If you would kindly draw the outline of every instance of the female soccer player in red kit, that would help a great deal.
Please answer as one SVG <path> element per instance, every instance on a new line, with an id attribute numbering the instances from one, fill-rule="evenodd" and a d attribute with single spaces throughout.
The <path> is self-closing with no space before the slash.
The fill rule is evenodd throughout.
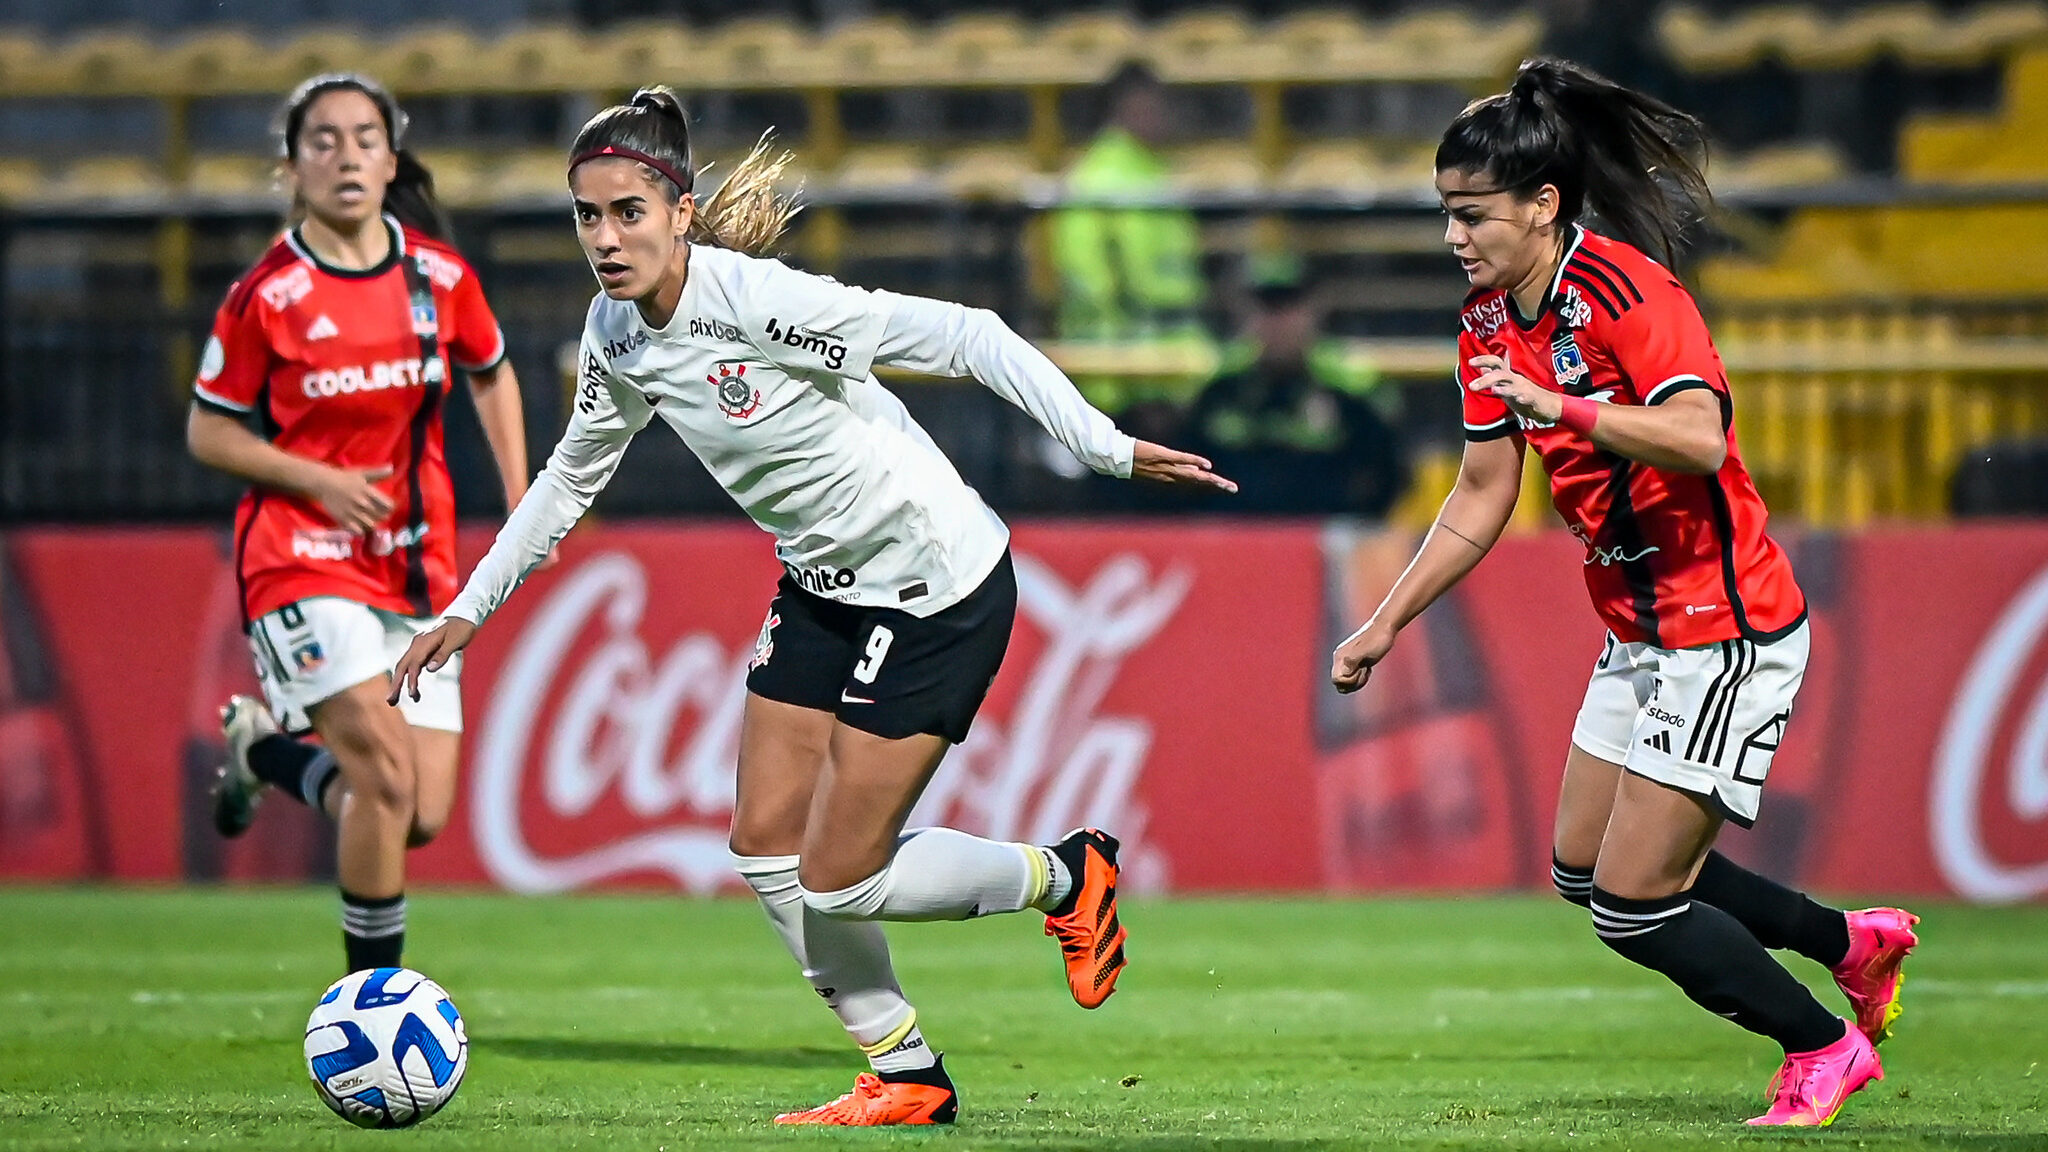
<path id="1" fill-rule="evenodd" d="M 1669 270 L 1683 227 L 1709 199 L 1696 159 L 1702 126 L 1690 116 L 1558 60 L 1525 62 L 1510 91 L 1473 103 L 1447 129 L 1434 162 L 1451 245 L 1473 286 L 1463 309 L 1459 367 L 1467 445 L 1457 483 L 1414 560 L 1372 617 L 1335 651 L 1331 678 L 1340 692 L 1360 689 L 1405 626 L 1474 567 L 1499 537 L 1517 500 L 1525 445 L 1541 458 L 1558 512 L 1585 547 L 1585 580 L 1608 634 L 1575 726 L 1557 812 L 1552 879 L 1563 898 L 1589 908 L 1598 937 L 1621 956 L 1665 975 L 1702 1007 L 1779 1042 L 1786 1054 L 1760 1125 L 1827 1125 L 1852 1093 L 1883 1074 L 1875 1050 L 1898 1014 L 1899 966 L 1916 942 L 1911 914 L 1890 907 L 1843 913 L 1745 870 L 1711 849 L 1723 821 L 1749 826 L 1807 666 L 1806 602 L 1784 552 L 1766 532 L 1766 512 L 1736 449 L 1727 376 L 1695 303 Z M 1835 1017 L 1765 950 L 1787 947 L 1829 967 L 1856 1013 L 1853 1023 Z M 1585 210 L 1598 214 L 1613 238 L 1575 223 Z"/>
<path id="2" fill-rule="evenodd" d="M 198 460 L 251 482 L 235 516 L 234 558 L 252 650 L 269 706 L 237 696 L 222 711 L 230 755 L 215 788 L 215 823 L 225 836 L 248 828 L 263 786 L 271 785 L 327 813 L 337 822 L 345 952 L 349 971 L 399 964 L 405 937 L 404 854 L 436 836 L 452 807 L 461 725 L 458 664 L 442 669 L 402 713 L 384 705 L 390 670 L 416 631 L 456 594 L 454 499 L 443 450 L 442 411 L 456 370 L 466 374 L 511 507 L 527 487 L 522 405 L 501 332 L 471 269 L 446 240 L 448 230 L 426 170 L 401 146 L 405 118 L 384 89 L 361 77 L 331 74 L 301 84 L 282 112 L 282 166 L 293 195 L 292 226 L 230 290 L 202 355 L 187 440 Z M 317 731 L 321 747 L 293 738 Z"/>

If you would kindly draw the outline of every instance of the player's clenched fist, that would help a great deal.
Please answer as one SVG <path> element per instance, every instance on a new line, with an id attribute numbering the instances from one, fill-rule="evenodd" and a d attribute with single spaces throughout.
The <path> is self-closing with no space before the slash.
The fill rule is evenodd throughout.
<path id="1" fill-rule="evenodd" d="M 392 684 L 387 703 L 396 707 L 403 692 L 416 702 L 420 701 L 419 679 L 422 672 L 437 671 L 470 642 L 479 626 L 463 618 L 449 617 L 436 627 L 415 637 L 393 671 Z"/>
<path id="2" fill-rule="evenodd" d="M 1370 677 L 1372 669 L 1391 649 L 1395 636 L 1393 632 L 1368 623 L 1342 642 L 1334 652 L 1331 676 L 1333 684 L 1340 693 L 1351 693 L 1364 686 Z"/>

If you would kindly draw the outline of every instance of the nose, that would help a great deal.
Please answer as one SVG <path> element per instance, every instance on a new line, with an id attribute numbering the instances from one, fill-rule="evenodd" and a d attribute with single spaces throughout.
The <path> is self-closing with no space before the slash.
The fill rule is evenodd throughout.
<path id="1" fill-rule="evenodd" d="M 1447 217 L 1444 237 L 1446 244 L 1455 249 L 1463 244 L 1466 237 L 1464 228 L 1455 217 Z"/>

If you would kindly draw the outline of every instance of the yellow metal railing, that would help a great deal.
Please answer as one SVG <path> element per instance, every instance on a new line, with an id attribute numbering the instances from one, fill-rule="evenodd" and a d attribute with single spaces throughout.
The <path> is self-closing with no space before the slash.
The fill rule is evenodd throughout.
<path id="1" fill-rule="evenodd" d="M 1774 513 L 1818 526 L 1851 526 L 1885 518 L 1926 519 L 1947 516 L 1951 481 L 1968 454 L 1997 441 L 2048 435 L 2048 301 L 2038 306 L 1985 314 L 1858 307 L 1807 312 L 1785 309 L 1717 317 L 1714 329 L 1734 390 L 1737 430 L 1745 462 Z M 1070 373 L 1180 376 L 1213 368 L 1199 348 L 1054 343 L 1046 351 Z M 1447 339 L 1354 340 L 1350 353 L 1386 376 L 1448 386 L 1455 348 Z M 1457 452 L 1455 448 L 1424 452 L 1415 463 L 1413 489 L 1396 514 L 1405 521 L 1427 523 L 1456 477 Z M 1526 530 L 1553 522 L 1542 475 L 1529 468 L 1515 526 Z"/>
<path id="2" fill-rule="evenodd" d="M 1735 390 L 1738 438 L 1760 490 L 1775 509 L 1817 525 L 1857 525 L 1876 518 L 1932 518 L 1946 515 L 1954 472 L 1969 453 L 1997 441 L 2040 435 L 2048 426 L 2048 305 L 2037 311 L 2002 314 L 1988 323 L 1953 313 L 1918 314 L 1876 308 L 1723 317 L 1717 326 Z"/>

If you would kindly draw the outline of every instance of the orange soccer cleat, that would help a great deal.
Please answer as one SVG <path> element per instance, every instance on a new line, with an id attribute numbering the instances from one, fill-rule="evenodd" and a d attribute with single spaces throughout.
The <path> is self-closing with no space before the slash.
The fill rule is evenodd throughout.
<path id="1" fill-rule="evenodd" d="M 1077 1003 L 1088 1010 L 1098 1007 L 1112 994 L 1125 962 L 1126 935 L 1117 911 L 1118 840 L 1098 830 L 1087 827 L 1070 833 L 1051 850 L 1067 865 L 1074 878 L 1074 889 L 1065 903 L 1065 910 L 1047 914 L 1046 934 L 1057 939 L 1063 952 L 1069 988 Z"/>
<path id="2" fill-rule="evenodd" d="M 892 1075 L 890 1080 L 869 1071 L 858 1074 L 853 1091 L 829 1103 L 808 1110 L 777 1115 L 774 1122 L 779 1125 L 872 1126 L 954 1123 L 958 1110 L 958 1098 L 941 1060 L 933 1068 Z"/>

